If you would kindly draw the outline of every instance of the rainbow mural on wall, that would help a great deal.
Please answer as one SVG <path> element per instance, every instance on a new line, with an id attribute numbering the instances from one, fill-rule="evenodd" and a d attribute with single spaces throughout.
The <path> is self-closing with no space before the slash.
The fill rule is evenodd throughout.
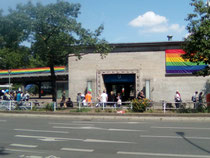
<path id="1" fill-rule="evenodd" d="M 181 57 L 182 54 L 186 54 L 185 53 L 182 49 L 170 49 L 165 51 L 166 61 L 166 74 L 192 74 L 194 72 L 204 69 L 207 65 L 204 63 L 200 62 L 198 66 L 197 63 L 190 62 L 189 60 L 186 60 Z"/>
<path id="2" fill-rule="evenodd" d="M 43 67 L 39 68 L 35 68 L 19 69 L 10 69 L 10 74 L 14 75 L 19 74 L 26 74 L 41 73 L 49 73 L 50 71 L 50 67 Z M 65 70 L 65 66 L 56 66 L 58 67 L 54 67 L 55 72 L 64 72 Z M 8 70 L 0 70 L 0 75 L 7 75 L 9 74 Z"/>

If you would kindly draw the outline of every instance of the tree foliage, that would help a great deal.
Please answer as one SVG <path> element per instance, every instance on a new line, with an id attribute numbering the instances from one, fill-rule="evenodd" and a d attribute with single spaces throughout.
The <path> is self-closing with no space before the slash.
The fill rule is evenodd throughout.
<path id="1" fill-rule="evenodd" d="M 30 35 L 28 39 L 31 41 L 32 47 L 33 56 L 38 58 L 43 61 L 44 66 L 57 65 L 65 65 L 68 54 L 73 54 L 77 56 L 80 56 L 81 51 L 88 47 L 94 47 L 96 51 L 103 54 L 108 52 L 109 48 L 106 41 L 98 38 L 101 34 L 103 30 L 103 26 L 102 25 L 93 32 L 87 29 L 83 28 L 81 23 L 77 22 L 78 15 L 80 14 L 80 4 L 74 4 L 64 1 L 58 0 L 57 3 L 49 4 L 45 6 L 40 3 L 34 4 L 30 2 L 24 5 L 18 5 L 16 9 L 10 12 L 13 14 L 20 15 L 25 17 L 30 23 Z"/>
<path id="2" fill-rule="evenodd" d="M 187 29 L 189 33 L 189 36 L 185 39 L 183 47 L 186 53 L 186 54 L 182 56 L 186 59 L 188 59 L 192 62 L 197 62 L 195 63 L 199 64 L 199 62 L 204 62 L 204 63 L 209 65 L 210 63 L 210 6 L 202 0 L 192 0 L 191 4 L 194 8 L 194 13 L 190 14 L 188 14 L 188 16 L 186 20 L 190 22 L 187 26 Z M 208 75 L 210 74 L 209 70 L 210 70 L 209 66 L 207 66 L 206 69 L 196 73 L 198 75 Z"/>
<path id="3" fill-rule="evenodd" d="M 30 56 L 28 48 L 22 47 L 23 48 L 19 48 L 15 50 L 13 49 L 8 48 L 4 48 L 0 49 L 0 69 L 11 69 L 27 67 L 30 60 L 29 57 Z"/>
<path id="4" fill-rule="evenodd" d="M 7 14 L 9 15 L 4 16 L 2 15 L 2 11 L 0 11 L 0 61 L 0 69 L 23 68 L 22 67 L 28 66 L 29 61 L 30 53 L 29 49 L 24 46 L 20 44 L 27 39 L 29 34 L 29 32 L 26 26 L 27 25 L 25 20 L 20 14 L 19 16 L 12 13 Z"/>
<path id="5" fill-rule="evenodd" d="M 77 21 L 78 16 L 80 13 L 80 4 L 75 4 L 71 3 L 61 0 L 57 0 L 57 2 L 46 5 L 42 5 L 41 3 L 33 4 L 31 1 L 26 4 L 18 4 L 15 10 L 10 10 L 10 13 L 4 18 L 0 13 L 0 20 L 4 20 L 5 27 L 0 28 L 0 41 L 5 42 L 0 48 L 11 48 L 15 50 L 18 50 L 21 42 L 26 41 L 31 42 L 30 57 L 30 65 L 42 66 L 46 66 L 50 67 L 52 83 L 53 91 L 53 99 L 55 102 L 56 98 L 55 86 L 56 78 L 54 70 L 54 66 L 64 65 L 67 64 L 68 56 L 70 54 L 77 56 L 80 59 L 82 55 L 86 54 L 84 50 L 88 48 L 93 48 L 94 52 L 101 53 L 102 56 L 110 51 L 110 48 L 107 42 L 103 39 L 99 38 L 103 30 L 103 25 L 99 26 L 95 31 L 91 31 L 87 29 L 83 28 L 81 23 Z M 6 29 L 6 25 L 9 25 L 9 30 Z"/>

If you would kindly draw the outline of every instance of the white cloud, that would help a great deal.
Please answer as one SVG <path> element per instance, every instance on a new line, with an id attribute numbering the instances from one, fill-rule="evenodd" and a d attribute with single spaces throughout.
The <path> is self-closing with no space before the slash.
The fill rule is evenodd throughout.
<path id="1" fill-rule="evenodd" d="M 169 30 L 177 32 L 181 32 L 184 31 L 185 27 L 183 26 L 178 25 L 180 24 L 172 24 L 169 28 Z"/>
<path id="2" fill-rule="evenodd" d="M 180 32 L 184 31 L 185 27 L 178 24 L 171 24 L 169 25 L 167 18 L 163 16 L 158 15 L 151 11 L 149 11 L 142 15 L 141 15 L 129 22 L 129 25 L 133 27 L 137 27 L 141 28 L 140 32 L 145 33 L 162 33 L 171 32 L 182 33 Z"/>
<path id="3" fill-rule="evenodd" d="M 158 25 L 160 24 L 167 23 L 167 21 L 166 17 L 158 15 L 157 15 L 153 12 L 151 11 L 149 11 L 144 14 L 139 16 L 130 22 L 129 25 L 130 25 L 134 27 L 150 26 Z"/>
<path id="4" fill-rule="evenodd" d="M 168 27 L 163 25 L 156 25 L 158 26 L 149 27 L 142 30 L 142 32 L 147 33 L 163 33 L 168 31 Z"/>

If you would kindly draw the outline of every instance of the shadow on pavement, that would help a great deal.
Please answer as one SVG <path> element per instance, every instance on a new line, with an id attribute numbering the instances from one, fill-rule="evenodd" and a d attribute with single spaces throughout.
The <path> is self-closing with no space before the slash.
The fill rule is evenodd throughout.
<path id="1" fill-rule="evenodd" d="M 176 134 L 182 137 L 185 141 L 199 149 L 209 154 L 210 154 L 210 151 L 209 151 L 198 145 L 194 143 L 185 137 L 185 133 L 183 132 L 176 132 Z"/>
<path id="2" fill-rule="evenodd" d="M 5 155 L 9 155 L 9 153 L 6 153 L 4 147 L 0 147 L 0 157 Z"/>

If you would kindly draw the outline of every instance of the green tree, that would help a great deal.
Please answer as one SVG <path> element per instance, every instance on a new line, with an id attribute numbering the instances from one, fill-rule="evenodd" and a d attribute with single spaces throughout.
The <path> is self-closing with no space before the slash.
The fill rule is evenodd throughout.
<path id="1" fill-rule="evenodd" d="M 100 26 L 93 32 L 87 29 L 83 28 L 81 23 L 77 22 L 77 18 L 80 12 L 80 4 L 74 4 L 60 0 L 57 0 L 57 2 L 52 4 L 45 5 L 45 6 L 40 3 L 34 4 L 30 2 L 26 4 L 22 5 L 22 4 L 17 5 L 16 9 L 11 11 L 10 14 L 14 14 L 17 16 L 21 16 L 25 18 L 27 26 L 27 34 L 30 30 L 30 33 L 27 39 L 31 41 L 31 48 L 32 52 L 33 60 L 40 60 L 40 66 L 48 66 L 50 67 L 52 86 L 52 91 L 53 101 L 56 101 L 56 93 L 55 88 L 56 78 L 54 68 L 54 66 L 63 65 L 67 64 L 68 57 L 69 53 L 79 58 L 86 53 L 81 54 L 81 52 L 85 52 L 88 48 L 93 48 L 94 52 L 101 53 L 102 56 L 110 51 L 110 48 L 105 40 L 99 38 L 103 30 L 103 25 Z M 30 23 L 30 26 L 27 25 Z"/>
<path id="2" fill-rule="evenodd" d="M 202 0 L 191 0 L 193 1 L 189 4 L 194 7 L 194 13 L 190 14 L 188 14 L 188 16 L 186 20 L 190 22 L 187 26 L 187 29 L 189 33 L 189 36 L 185 39 L 183 47 L 186 53 L 183 57 L 183 58 L 188 59 L 192 62 L 199 64 L 199 62 L 203 62 L 209 65 L 210 63 L 210 9 L 209 2 L 206 3 Z M 197 75 L 201 75 L 205 76 L 210 74 L 210 69 L 208 65 L 205 69 L 196 73 Z"/>
<path id="3" fill-rule="evenodd" d="M 29 52 L 28 48 L 22 47 L 23 48 L 19 47 L 21 48 L 16 48 L 15 50 L 10 48 L 4 48 L 0 49 L 0 69 L 9 69 L 22 68 L 27 67 L 30 59 L 29 58 Z"/>
<path id="4" fill-rule="evenodd" d="M 27 64 L 29 60 L 30 52 L 28 48 L 20 44 L 27 39 L 29 34 L 29 32 L 26 26 L 31 26 L 27 24 L 28 21 L 22 16 L 24 15 L 16 15 L 11 12 L 7 15 L 3 16 L 2 11 L 0 11 L 0 61 L 0 69 L 4 69 L 19 68 L 27 66 Z"/>

